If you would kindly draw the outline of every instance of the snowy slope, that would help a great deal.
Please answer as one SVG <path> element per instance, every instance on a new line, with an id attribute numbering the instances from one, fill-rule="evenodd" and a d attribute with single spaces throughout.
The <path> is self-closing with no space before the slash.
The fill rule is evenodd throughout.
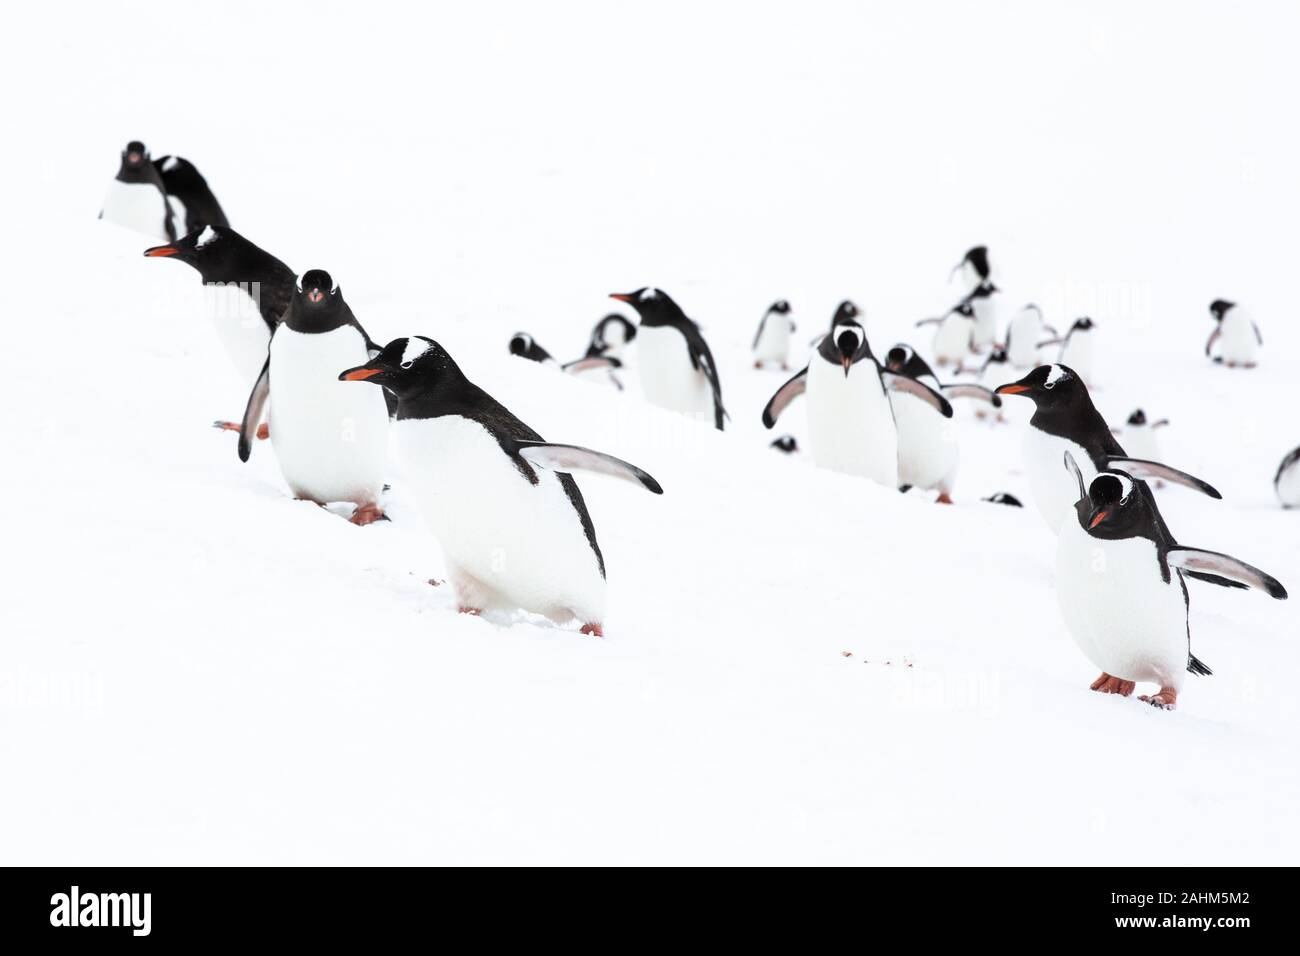
<path id="1" fill-rule="evenodd" d="M 177 16 L 125 26 L 121 9 L 30 12 L 54 38 L 2 57 L 5 83 L 28 90 L 10 124 L 20 145 L 4 152 L 6 371 L 9 523 L 0 614 L 0 862 L 56 864 L 293 862 L 656 863 L 1295 862 L 1300 785 L 1297 604 L 1199 586 L 1192 591 L 1192 645 L 1216 676 L 1190 680 L 1175 714 L 1088 692 L 1094 671 L 1068 638 L 1055 606 L 1052 540 L 1035 512 L 980 503 L 993 490 L 1028 495 L 1018 458 L 1024 407 L 1007 402 L 1012 423 L 992 428 L 959 411 L 963 463 L 951 509 L 819 470 L 766 449 L 777 432 L 803 433 L 802 402 L 769 434 L 757 419 L 783 374 L 748 367 L 753 327 L 772 298 L 791 299 L 803 344 L 845 296 L 860 302 L 877 353 L 899 340 L 929 346 L 910 326 L 957 297 L 946 273 L 967 245 L 988 242 L 1011 306 L 1034 299 L 1059 326 L 1085 311 L 1099 322 L 1097 405 L 1117 425 L 1137 406 L 1173 422 L 1161 435 L 1165 460 L 1215 483 L 1223 503 L 1168 489 L 1159 502 L 1183 542 L 1236 554 L 1300 589 L 1300 515 L 1277 509 L 1270 484 L 1278 460 L 1296 443 L 1295 171 L 1300 159 L 1288 98 L 1299 77 L 1288 47 L 1298 16 L 1282 7 L 1244 22 L 1216 5 L 1073 8 L 1028 4 L 788 7 L 669 5 L 654 16 L 595 5 L 434 7 L 423 21 L 325 6 L 278 13 L 254 5 L 180 26 L 205 39 L 202 63 L 174 36 Z M 298 269 L 329 268 L 373 338 L 434 335 L 475 379 L 548 439 L 588 445 L 641 464 L 665 486 L 662 498 L 598 477 L 580 477 L 610 570 L 606 639 L 533 621 L 458 617 L 439 553 L 393 476 L 390 523 L 362 528 L 288 498 L 266 444 L 242 466 L 232 437 L 206 425 L 241 413 L 246 394 L 197 311 L 198 277 L 184 265 L 140 257 L 149 240 L 93 220 L 121 144 L 131 137 L 196 161 L 239 230 Z M 645 405 L 631 371 L 625 394 L 508 357 L 509 334 L 526 329 L 559 358 L 577 357 L 612 293 L 654 283 L 705 325 L 733 421 L 724 435 Z M 1201 359 L 1212 297 L 1248 302 L 1266 336 L 1261 368 L 1235 374 Z"/>

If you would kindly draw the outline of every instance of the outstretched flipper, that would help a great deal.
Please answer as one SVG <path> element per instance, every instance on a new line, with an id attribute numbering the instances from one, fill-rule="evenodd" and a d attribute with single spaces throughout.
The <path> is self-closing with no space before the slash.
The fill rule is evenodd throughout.
<path id="1" fill-rule="evenodd" d="M 1036 348 L 1043 348 L 1064 343 L 1066 339 L 1059 337 L 1037 343 Z"/>
<path id="2" fill-rule="evenodd" d="M 1261 570 L 1225 554 L 1180 546 L 1174 546 L 1169 549 L 1167 556 L 1169 565 L 1190 572 L 1207 573 L 1237 582 L 1242 585 L 1263 590 L 1275 599 L 1284 600 L 1289 595 L 1279 581 Z"/>
<path id="3" fill-rule="evenodd" d="M 250 394 L 244 415 L 241 422 L 238 452 L 241 461 L 246 462 L 251 454 L 252 442 L 269 396 L 270 385 L 269 376 L 269 355 Z"/>
<path id="4" fill-rule="evenodd" d="M 1205 347 L 1205 355 L 1209 358 L 1213 344 L 1219 337 L 1221 333 L 1221 326 L 1216 326 L 1207 340 Z"/>
<path id="5" fill-rule="evenodd" d="M 952 406 L 945 397 L 922 383 L 908 376 L 895 373 L 882 369 L 880 373 L 885 386 L 888 390 L 902 392 L 913 395 L 930 405 L 944 417 L 951 418 L 953 414 Z"/>
<path id="6" fill-rule="evenodd" d="M 806 391 L 808 367 L 805 366 L 778 389 L 769 401 L 762 414 L 762 420 L 765 427 L 771 429 L 784 410 L 793 400 Z"/>
<path id="7" fill-rule="evenodd" d="M 595 355 L 585 357 L 565 363 L 561 367 L 564 372 L 576 373 L 598 368 L 606 368 L 617 369 L 622 367 L 622 362 L 616 357 Z"/>
<path id="8" fill-rule="evenodd" d="M 984 402 L 998 409 L 1002 406 L 1002 399 L 988 388 L 970 383 L 955 383 L 940 386 L 944 396 L 954 398 L 966 398 Z"/>
<path id="9" fill-rule="evenodd" d="M 584 470 L 632 482 L 656 494 L 663 494 L 663 489 L 653 477 L 638 467 L 616 457 L 578 446 L 555 444 L 538 441 L 516 440 L 515 445 L 518 453 L 525 461 L 554 471 L 568 473 L 577 470 Z"/>
<path id="10" fill-rule="evenodd" d="M 1252 327 L 1254 331 L 1255 336 L 1257 340 L 1257 344 L 1262 346 L 1263 342 L 1262 335 L 1257 324 L 1252 321 Z"/>
<path id="11" fill-rule="evenodd" d="M 1135 478 L 1147 480 L 1164 480 L 1196 490 L 1212 498 L 1221 499 L 1222 495 L 1212 486 L 1198 478 L 1158 462 L 1117 455 L 1107 455 L 1102 470 L 1120 470 Z"/>

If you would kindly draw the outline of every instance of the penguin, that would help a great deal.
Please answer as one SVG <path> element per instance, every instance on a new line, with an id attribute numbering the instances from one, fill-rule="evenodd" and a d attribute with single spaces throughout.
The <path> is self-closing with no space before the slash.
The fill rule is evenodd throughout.
<path id="1" fill-rule="evenodd" d="M 1010 321 L 1004 346 L 1010 363 L 1015 369 L 1029 369 L 1039 365 L 1039 344 L 1045 333 L 1055 336 L 1056 330 L 1044 322 L 1041 311 L 1037 305 L 1027 304 Z"/>
<path id="2" fill-rule="evenodd" d="M 1285 456 L 1279 466 L 1274 478 L 1274 486 L 1277 497 L 1284 508 L 1288 509 L 1300 506 L 1300 446 Z"/>
<path id="3" fill-rule="evenodd" d="M 559 363 L 527 333 L 519 332 L 510 339 L 509 346 L 510 354 L 550 367 L 558 367 Z"/>
<path id="4" fill-rule="evenodd" d="M 1161 479 L 1191 488 L 1216 499 L 1222 498 L 1220 493 L 1204 481 L 1160 463 L 1128 456 L 1094 406 L 1085 384 L 1073 370 L 1063 365 L 1044 365 L 1034 370 L 1018 381 L 1000 386 L 995 393 L 1002 395 L 1022 395 L 1034 402 L 1035 410 L 1025 430 L 1023 449 L 1025 468 L 1035 502 L 1044 520 L 1054 533 L 1059 531 L 1077 497 L 1075 484 L 1062 466 L 1062 454 L 1069 450 L 1088 483 L 1100 471 L 1120 469 L 1137 478 Z"/>
<path id="5" fill-rule="evenodd" d="M 1159 691 L 1139 698 L 1159 708 L 1173 710 L 1187 673 L 1209 676 L 1213 671 L 1193 655 L 1190 648 L 1189 599 L 1185 576 L 1194 570 L 1243 588 L 1258 588 L 1279 601 L 1288 597 L 1285 589 L 1274 577 L 1233 557 L 1178 544 L 1167 528 L 1147 484 L 1122 470 L 1104 470 L 1086 483 L 1073 456 L 1066 451 L 1063 471 L 1074 482 L 1078 498 L 1057 539 L 1056 570 L 1058 604 L 1067 629 L 1086 657 L 1103 672 L 1090 686 L 1093 691 L 1130 696 L 1137 682 L 1154 682 Z"/>
<path id="6" fill-rule="evenodd" d="M 161 176 L 151 161 L 146 147 L 140 141 L 132 141 L 122 150 L 119 169 L 114 180 L 109 184 L 99 218 L 159 239 L 174 240 L 177 234 L 173 214 Z"/>
<path id="7" fill-rule="evenodd" d="M 768 364 L 777 364 L 783 369 L 789 369 L 788 356 L 791 335 L 796 329 L 796 325 L 791 316 L 791 307 L 787 300 L 782 299 L 775 302 L 770 306 L 760 321 L 752 346 L 755 368 L 761 368 Z"/>
<path id="8" fill-rule="evenodd" d="M 966 252 L 959 263 L 953 268 L 953 273 L 960 273 L 960 279 L 965 289 L 973 291 L 980 286 L 990 282 L 992 271 L 987 246 L 980 245 L 973 247 Z"/>
<path id="9" fill-rule="evenodd" d="M 292 299 L 295 289 L 295 274 L 289 266 L 227 226 L 204 226 L 171 243 L 146 249 L 144 257 L 173 259 L 185 263 L 197 271 L 204 288 L 204 309 L 245 388 L 250 388 L 257 379 L 265 362 L 271 336 Z M 237 431 L 238 424 L 218 421 L 217 426 Z"/>
<path id="10" fill-rule="evenodd" d="M 1206 341 L 1205 354 L 1210 357 L 1216 340 L 1221 340 L 1218 352 L 1213 361 L 1232 367 L 1254 368 L 1257 364 L 1258 352 L 1262 344 L 1262 336 L 1256 324 L 1248 313 L 1235 303 L 1217 298 L 1209 307 L 1217 326 Z"/>
<path id="11" fill-rule="evenodd" d="M 775 449 L 785 454 L 795 454 L 798 450 L 798 445 L 794 436 L 786 434 L 779 437 L 770 443 L 770 447 Z"/>
<path id="12" fill-rule="evenodd" d="M 1169 419 L 1163 419 L 1153 422 L 1149 422 L 1143 410 L 1139 408 L 1131 413 L 1122 432 L 1112 429 L 1113 434 L 1122 435 L 1126 449 L 1132 456 L 1153 461 L 1159 461 L 1161 457 L 1156 431 L 1169 425 Z M 1160 487 L 1162 482 L 1156 481 L 1156 487 Z"/>
<path id="13" fill-rule="evenodd" d="M 1020 500 L 1012 494 L 1004 492 L 998 492 L 981 500 L 985 502 L 1009 506 L 1011 507 L 1022 508 L 1023 506 Z"/>
<path id="14" fill-rule="evenodd" d="M 1095 324 L 1090 317 L 1082 317 L 1075 321 L 1064 337 L 1050 339 L 1039 344 L 1039 348 L 1061 344 L 1058 363 L 1072 368 L 1086 384 L 1091 385 L 1093 381 L 1093 339 Z"/>
<path id="15" fill-rule="evenodd" d="M 937 326 L 932 343 L 932 349 L 936 364 L 942 367 L 950 364 L 960 366 L 964 358 L 972 349 L 973 334 L 975 323 L 975 312 L 970 302 L 962 302 L 943 316 L 919 320 L 916 324 L 917 328 L 930 324 Z"/>
<path id="16" fill-rule="evenodd" d="M 643 392 L 648 400 L 663 407 L 692 415 L 711 416 L 716 429 L 723 430 L 725 415 L 717 367 L 712 354 L 698 327 L 665 292 L 653 287 L 643 287 L 631 293 L 613 293 L 610 298 L 632 305 L 640 317 L 638 333 L 638 364 Z"/>
<path id="17" fill-rule="evenodd" d="M 621 358 L 626 346 L 636 338 L 636 326 L 622 315 L 617 313 L 610 313 L 603 317 L 593 328 L 585 356 L 586 358 L 601 357 Z"/>
<path id="18" fill-rule="evenodd" d="M 971 330 L 970 350 L 980 355 L 994 345 L 997 336 L 998 316 L 998 289 L 993 283 L 984 281 L 963 300 L 971 307 L 975 320 Z"/>
<path id="19" fill-rule="evenodd" d="M 894 391 L 889 395 L 898 432 L 898 478 L 904 488 L 916 487 L 939 492 L 935 503 L 952 504 L 952 494 L 959 457 L 959 446 L 950 415 L 946 417 L 930 403 L 909 392 Z M 891 373 L 906 376 L 949 399 L 973 398 L 996 408 L 1001 408 L 1001 399 L 989 390 L 977 385 L 965 383 L 941 385 L 927 363 L 907 344 L 897 344 L 886 354 L 885 368 Z"/>
<path id="20" fill-rule="evenodd" d="M 863 326 L 841 306 L 829 333 L 821 339 L 807 366 L 782 385 L 768 402 L 762 414 L 763 425 L 770 430 L 786 407 L 800 394 L 807 393 L 808 443 L 813 459 L 819 467 L 865 477 L 889 488 L 899 488 L 899 439 L 889 392 L 896 389 L 916 396 L 949 419 L 953 410 L 945 397 L 923 383 L 882 368 L 871 351 Z"/>
<path id="21" fill-rule="evenodd" d="M 658 495 L 663 489 L 649 474 L 625 461 L 584 448 L 548 442 L 465 376 L 450 355 L 434 340 L 419 336 L 395 339 L 366 361 L 336 374 L 339 382 L 377 384 L 397 397 L 394 439 L 397 455 L 423 516 L 442 548 L 461 612 L 476 615 L 485 610 L 521 609 L 563 623 L 577 618 L 583 633 L 602 637 L 605 602 L 605 565 L 593 523 L 572 472 L 582 469 L 628 480 Z M 339 387 L 371 392 L 382 408 L 377 392 L 348 384 Z"/>
<path id="22" fill-rule="evenodd" d="M 188 233 L 205 226 L 229 227 L 229 222 L 220 205 L 204 178 L 193 164 L 184 158 L 168 155 L 153 161 L 176 216 L 177 232 Z"/>
<path id="23" fill-rule="evenodd" d="M 1006 348 L 995 347 L 987 355 L 978 372 L 978 384 L 991 391 L 1008 378 L 1009 357 Z M 992 418 L 995 423 L 1006 422 L 1004 411 L 1000 405 L 992 411 L 981 405 L 976 407 L 975 414 L 978 419 Z"/>
<path id="24" fill-rule="evenodd" d="M 338 369 L 361 365 L 379 350 L 357 321 L 332 277 L 324 270 L 312 270 L 301 276 L 282 321 L 272 333 L 267 360 L 252 390 L 241 426 L 238 455 L 245 462 L 251 453 L 251 435 L 268 402 L 272 444 L 284 479 L 296 498 L 322 504 L 347 501 L 357 505 L 350 522 L 361 526 L 386 518 L 380 504 L 387 453 L 389 412 L 383 391 L 359 390 L 338 382 Z"/>

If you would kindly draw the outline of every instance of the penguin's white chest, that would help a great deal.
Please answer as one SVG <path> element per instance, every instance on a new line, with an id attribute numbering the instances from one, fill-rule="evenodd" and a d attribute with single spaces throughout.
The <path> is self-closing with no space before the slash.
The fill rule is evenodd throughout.
<path id="1" fill-rule="evenodd" d="M 944 417 L 931 406 L 915 396 L 901 392 L 890 392 L 889 397 L 892 404 L 898 437 L 898 480 L 900 484 L 951 493 L 959 456 L 959 447 L 952 419 Z M 937 389 L 937 381 L 926 382 Z"/>
<path id="2" fill-rule="evenodd" d="M 898 438 L 892 407 L 883 389 L 874 363 L 868 359 L 854 364 L 846 378 L 841 366 L 814 355 L 809 364 L 806 394 L 809 448 L 813 459 L 820 467 L 866 477 L 889 488 L 898 488 Z"/>
<path id="3" fill-rule="evenodd" d="M 1248 313 L 1238 306 L 1228 311 L 1222 321 L 1219 345 L 1219 354 L 1225 362 L 1240 364 L 1254 363 L 1257 359 L 1259 348 L 1253 323 Z"/>
<path id="4" fill-rule="evenodd" d="M 249 284 L 205 283 L 203 287 L 203 309 L 242 381 L 251 389 L 266 360 L 270 333 L 252 296 L 259 292 Z"/>
<path id="5" fill-rule="evenodd" d="M 996 337 L 998 317 L 997 298 L 992 295 L 975 300 L 972 304 L 975 319 L 971 334 L 971 345 L 977 350 L 981 351 L 989 347 Z"/>
<path id="6" fill-rule="evenodd" d="M 108 187 L 102 208 L 102 218 L 151 237 L 163 240 L 169 240 L 166 223 L 170 208 L 163 193 L 156 185 L 149 183 L 128 183 L 113 179 Z"/>
<path id="7" fill-rule="evenodd" d="M 657 405 L 687 414 L 713 417 L 713 403 L 711 386 L 703 372 L 693 368 L 685 336 L 671 326 L 649 326 L 642 325 L 636 338 L 639 375 L 643 391 L 648 400 Z"/>
<path id="8" fill-rule="evenodd" d="M 1038 317 L 1032 314 L 1026 315 L 1022 314 L 1013 319 L 1008 331 L 1008 360 L 1015 368 L 1026 368 L 1038 365 L 1038 344 L 1045 332 Z"/>
<path id="9" fill-rule="evenodd" d="M 787 364 L 791 333 L 789 320 L 784 316 L 774 314 L 767 317 L 759 333 L 754 349 L 754 357 L 756 361 L 767 363 L 779 363 L 783 365 Z"/>
<path id="10" fill-rule="evenodd" d="M 1079 497 L 1077 480 L 1065 464 L 1064 453 L 1069 451 L 1079 468 L 1086 486 L 1095 478 L 1097 473 L 1090 457 L 1082 447 L 1072 441 L 1051 435 L 1031 425 L 1026 427 L 1023 442 L 1023 459 L 1033 498 L 1043 518 L 1053 532 L 1059 532 L 1068 513 L 1073 521 L 1073 506 Z"/>
<path id="11" fill-rule="evenodd" d="M 381 388 L 363 383 L 337 381 L 340 372 L 368 361 L 368 352 L 361 332 L 348 325 L 325 333 L 305 334 L 281 325 L 272 340 L 270 350 L 270 405 L 271 441 L 285 480 L 296 496 L 320 502 L 352 501 L 360 505 L 378 502 L 383 483 L 389 422 Z"/>
<path id="12" fill-rule="evenodd" d="M 960 362 L 971 346 L 972 325 L 971 319 L 955 313 L 948 316 L 938 325 L 932 344 L 935 360 L 942 364 Z"/>
<path id="13" fill-rule="evenodd" d="M 538 483 L 532 485 L 488 430 L 475 421 L 459 416 L 395 422 L 396 445 L 405 484 L 412 488 L 427 523 L 438 540 L 459 589 L 467 580 L 476 584 L 492 606 L 525 610 L 563 621 L 575 616 L 585 623 L 602 622 L 606 584 L 578 514 L 555 473 L 535 467 Z"/>
<path id="14" fill-rule="evenodd" d="M 1136 426 L 1131 425 L 1124 430 L 1123 441 L 1125 452 L 1132 457 L 1152 461 L 1161 461 L 1161 456 L 1156 432 L 1150 425 Z"/>
<path id="15" fill-rule="evenodd" d="M 1064 344 L 1060 354 L 1060 363 L 1076 371 L 1086 384 L 1091 384 L 1093 379 L 1093 367 L 1094 333 L 1090 329 L 1071 333 Z"/>
<path id="16" fill-rule="evenodd" d="M 1058 540 L 1056 569 L 1058 601 L 1066 626 L 1082 651 L 1095 666 L 1110 675 L 1131 681 L 1148 681 L 1176 689 L 1182 686 L 1189 656 L 1186 603 L 1180 574 L 1172 569 L 1169 582 L 1162 580 L 1155 543 L 1143 537 L 1109 540 L 1093 538 L 1084 531 L 1073 512 L 1062 526 Z"/>

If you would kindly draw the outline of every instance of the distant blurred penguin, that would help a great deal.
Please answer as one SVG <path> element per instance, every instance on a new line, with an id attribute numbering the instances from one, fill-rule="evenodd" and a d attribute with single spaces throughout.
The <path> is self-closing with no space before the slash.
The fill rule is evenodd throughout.
<path id="1" fill-rule="evenodd" d="M 971 349 L 975 320 L 974 310 L 969 303 L 963 302 L 943 316 L 921 320 L 916 323 L 917 328 L 934 323 L 936 328 L 932 342 L 932 351 L 936 364 L 942 367 L 949 365 L 959 365 Z"/>
<path id="2" fill-rule="evenodd" d="M 636 337 L 636 326 L 621 314 L 611 312 L 601 319 L 595 326 L 592 331 L 585 357 L 605 357 L 622 358 L 625 349 Z"/>
<path id="3" fill-rule="evenodd" d="M 1122 437 L 1124 446 L 1127 452 L 1134 457 L 1151 461 L 1160 461 L 1161 457 L 1156 430 L 1166 427 L 1169 423 L 1168 419 L 1163 419 L 1153 422 L 1149 422 L 1143 410 L 1139 408 L 1130 415 L 1123 430 L 1111 430 L 1116 434 Z M 1163 483 L 1156 479 L 1155 483 L 1158 487 Z"/>
<path id="4" fill-rule="evenodd" d="M 992 272 L 987 246 L 980 245 L 968 250 L 953 271 L 958 274 L 964 290 L 968 295 L 982 285 L 990 283 Z"/>
<path id="5" fill-rule="evenodd" d="M 558 366 L 556 360 L 527 333 L 519 332 L 512 337 L 508 346 L 510 354 L 541 364 L 551 366 Z"/>
<path id="6" fill-rule="evenodd" d="M 1068 366 L 1090 387 L 1095 384 L 1093 369 L 1093 341 L 1095 324 L 1091 318 L 1083 317 L 1076 320 L 1063 338 L 1050 340 L 1039 344 L 1043 346 L 1061 344 L 1061 349 L 1057 364 Z"/>
<path id="7" fill-rule="evenodd" d="M 1282 461 L 1275 475 L 1274 484 L 1276 494 L 1283 507 L 1288 509 L 1300 506 L 1300 446 L 1290 452 Z"/>
<path id="8" fill-rule="evenodd" d="M 204 178 L 193 164 L 184 158 L 173 156 L 164 156 L 152 162 L 158 171 L 177 218 L 177 232 L 188 233 L 205 226 L 229 226 L 229 222 L 220 205 Z"/>
<path id="9" fill-rule="evenodd" d="M 156 239 L 175 240 L 177 233 L 171 205 L 168 201 L 164 184 L 158 170 L 150 160 L 146 147 L 140 141 L 132 141 L 122 150 L 119 168 L 115 178 L 109 185 L 99 217 Z"/>
<path id="10" fill-rule="evenodd" d="M 999 291 L 991 282 L 985 282 L 969 294 L 965 302 L 971 306 L 975 321 L 971 332 L 970 347 L 972 351 L 982 354 L 994 344 L 997 336 Z"/>
<path id="11" fill-rule="evenodd" d="M 1055 329 L 1045 323 L 1040 308 L 1033 304 L 1025 305 L 1011 320 L 1008 329 L 1005 344 L 1006 353 L 1012 367 L 1018 370 L 1031 368 L 1039 366 L 1039 344 L 1046 335 L 1056 336 Z"/>
<path id="12" fill-rule="evenodd" d="M 788 434 L 779 437 L 770 443 L 770 447 L 786 454 L 792 454 L 798 452 L 798 445 L 794 436 Z"/>
<path id="13" fill-rule="evenodd" d="M 1205 352 L 1207 357 L 1211 356 L 1215 341 L 1219 341 L 1218 353 L 1213 360 L 1232 367 L 1254 368 L 1257 363 L 1258 353 L 1262 343 L 1262 337 L 1257 326 L 1249 314 L 1235 303 L 1219 299 L 1210 304 L 1210 311 L 1217 324 L 1206 343 Z"/>
<path id="14" fill-rule="evenodd" d="M 1019 499 L 1010 493 L 1002 492 L 998 492 L 981 500 L 986 502 L 1020 508 L 1024 507 Z"/>
<path id="15" fill-rule="evenodd" d="M 992 391 L 1008 379 L 1009 359 L 1005 348 L 994 348 L 980 367 L 978 383 L 983 387 Z M 1005 422 L 1004 410 L 999 406 L 991 410 L 980 404 L 975 410 L 976 418 L 983 419 L 991 417 L 997 422 Z"/>
<path id="16" fill-rule="evenodd" d="M 785 300 L 778 300 L 772 304 L 761 319 L 752 347 L 755 368 L 760 368 L 768 364 L 777 364 L 783 369 L 788 369 L 788 355 L 791 335 L 796 327 L 791 315 L 791 305 Z"/>

